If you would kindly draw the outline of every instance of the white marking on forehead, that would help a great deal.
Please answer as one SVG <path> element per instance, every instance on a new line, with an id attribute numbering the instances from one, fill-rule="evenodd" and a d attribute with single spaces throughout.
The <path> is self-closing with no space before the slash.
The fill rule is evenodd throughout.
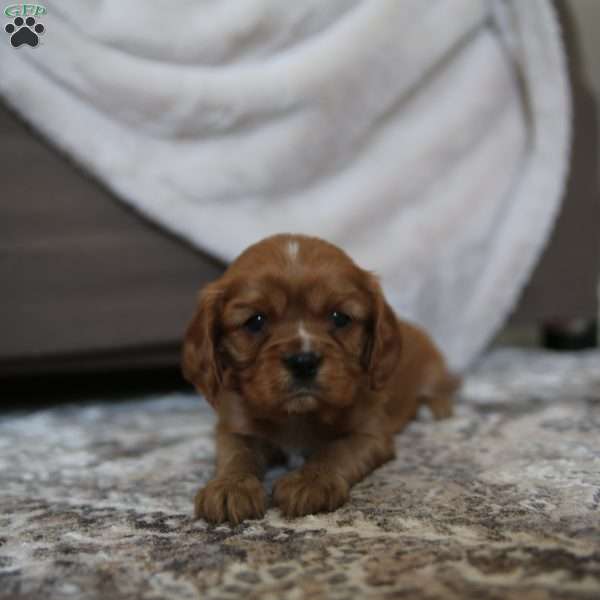
<path id="1" fill-rule="evenodd" d="M 298 327 L 298 333 L 302 341 L 302 352 L 306 352 L 310 351 L 311 347 L 311 341 L 310 334 L 305 330 L 304 325 L 301 320 Z"/>
<path id="2" fill-rule="evenodd" d="M 291 260 L 294 261 L 297 259 L 299 250 L 299 244 L 297 240 L 292 240 L 288 242 L 287 249 L 288 254 Z"/>

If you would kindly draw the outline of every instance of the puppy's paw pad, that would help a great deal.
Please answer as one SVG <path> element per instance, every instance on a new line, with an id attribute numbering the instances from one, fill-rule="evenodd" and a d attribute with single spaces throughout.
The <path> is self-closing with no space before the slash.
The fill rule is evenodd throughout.
<path id="1" fill-rule="evenodd" d="M 308 468 L 304 468 L 285 475 L 275 483 L 273 495 L 275 502 L 279 507 L 283 515 L 287 517 L 297 517 L 315 513 L 332 511 L 346 503 L 349 497 L 350 486 L 344 478 L 336 473 L 319 471 Z"/>
<path id="2" fill-rule="evenodd" d="M 266 509 L 266 494 L 261 483 L 255 476 L 236 476 L 218 477 L 212 480 L 203 488 L 199 490 L 195 498 L 195 518 L 203 518 L 212 523 L 220 523 L 228 521 L 235 525 L 247 519 L 254 519 L 263 517 Z"/>

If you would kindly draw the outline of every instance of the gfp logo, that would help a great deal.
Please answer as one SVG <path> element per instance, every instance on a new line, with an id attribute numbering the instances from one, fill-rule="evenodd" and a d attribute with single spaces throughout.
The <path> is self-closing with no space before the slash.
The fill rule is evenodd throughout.
<path id="1" fill-rule="evenodd" d="M 44 33 L 45 29 L 44 25 L 36 21 L 34 17 L 38 17 L 47 13 L 47 9 L 43 6 L 38 4 L 16 4 L 5 7 L 4 13 L 7 17 L 12 18 L 12 23 L 6 24 L 5 29 L 6 33 L 10 35 L 10 42 L 12 46 L 16 48 L 26 45 L 36 47 L 39 43 L 39 35 Z"/>
<path id="2" fill-rule="evenodd" d="M 15 17 L 25 17 L 29 16 L 38 17 L 46 14 L 47 10 L 45 6 L 37 4 L 15 4 L 6 7 L 4 11 L 5 16 L 12 18 Z"/>

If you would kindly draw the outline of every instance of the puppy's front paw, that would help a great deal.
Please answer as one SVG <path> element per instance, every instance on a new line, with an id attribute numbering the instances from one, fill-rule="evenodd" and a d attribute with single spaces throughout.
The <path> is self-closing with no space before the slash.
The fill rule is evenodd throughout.
<path id="1" fill-rule="evenodd" d="M 282 477 L 275 483 L 273 496 L 283 515 L 287 517 L 296 517 L 315 513 L 332 511 L 348 501 L 350 487 L 347 481 L 340 475 L 334 472 L 317 470 L 305 467 L 299 470 L 294 471 Z"/>
<path id="2" fill-rule="evenodd" d="M 218 477 L 212 480 L 203 488 L 199 490 L 195 498 L 195 518 L 203 518 L 212 523 L 221 523 L 227 521 L 235 525 L 246 519 L 260 518 L 264 516 L 266 505 L 266 495 L 262 483 L 255 477 L 251 475 L 240 475 Z"/>

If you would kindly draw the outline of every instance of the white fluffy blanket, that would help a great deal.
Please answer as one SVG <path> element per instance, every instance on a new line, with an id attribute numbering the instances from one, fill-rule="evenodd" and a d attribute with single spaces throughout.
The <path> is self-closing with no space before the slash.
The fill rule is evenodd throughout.
<path id="1" fill-rule="evenodd" d="M 514 303 L 546 240 L 560 201 L 568 160 L 570 106 L 564 56 L 556 18 L 548 0 L 301 0 L 180 0 L 174 4 L 153 0 L 58 0 L 44 2 L 48 14 L 37 19 L 46 26 L 39 46 L 12 48 L 7 37 L 0 46 L 0 92 L 5 100 L 52 141 L 144 214 L 217 256 L 230 260 L 249 243 L 273 232 L 292 231 L 320 235 L 344 247 L 362 265 L 379 273 L 391 302 L 400 313 L 428 327 L 456 368 L 464 368 L 494 333 Z"/>

